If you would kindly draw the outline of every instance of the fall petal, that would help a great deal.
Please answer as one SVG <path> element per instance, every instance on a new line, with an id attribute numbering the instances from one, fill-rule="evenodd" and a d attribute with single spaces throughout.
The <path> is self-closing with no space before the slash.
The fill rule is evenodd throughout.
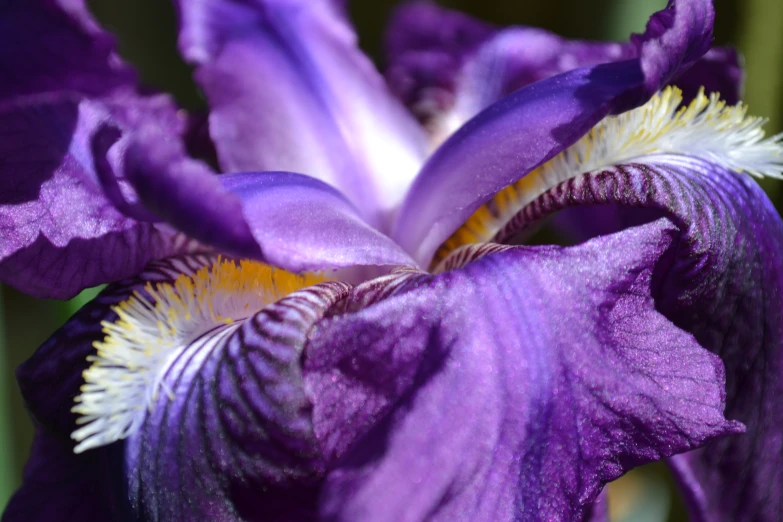
<path id="1" fill-rule="evenodd" d="M 306 354 L 305 377 L 314 405 L 314 424 L 327 459 L 335 459 L 320 500 L 326 520 L 453 521 L 578 520 L 589 513 L 604 484 L 635 465 L 701 445 L 716 436 L 741 431 L 741 425 L 723 419 L 723 369 L 719 359 L 657 312 L 651 295 L 656 264 L 670 246 L 674 227 L 664 220 L 621 235 L 605 237 L 574 248 L 510 248 L 486 256 L 462 268 L 436 277 L 421 276 L 378 304 L 319 324 Z"/>

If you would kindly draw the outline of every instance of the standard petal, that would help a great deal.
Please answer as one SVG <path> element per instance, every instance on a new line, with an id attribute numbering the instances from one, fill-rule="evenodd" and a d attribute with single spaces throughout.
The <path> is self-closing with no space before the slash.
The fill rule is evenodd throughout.
<path id="1" fill-rule="evenodd" d="M 181 20 L 180 47 L 187 60 L 197 66 L 196 78 L 206 92 L 211 106 L 210 131 L 216 145 L 221 166 L 226 171 L 284 170 L 305 173 L 335 186 L 362 210 L 364 217 L 376 225 L 382 223 L 386 213 L 399 204 L 407 187 L 419 168 L 425 153 L 425 141 L 422 130 L 404 108 L 388 92 L 382 79 L 355 45 L 355 36 L 347 23 L 340 3 L 322 0 L 285 2 L 262 0 L 242 4 L 221 0 L 179 2 Z"/>
<path id="2" fill-rule="evenodd" d="M 60 91 L 72 91 L 95 97 L 105 96 L 135 85 L 135 76 L 130 68 L 122 63 L 115 51 L 114 38 L 99 28 L 88 12 L 84 0 L 5 0 L 0 5 L 0 79 L 0 101 L 18 96 Z"/>
<path id="3" fill-rule="evenodd" d="M 305 355 L 305 379 L 314 404 L 315 429 L 327 457 L 337 466 L 329 473 L 320 501 L 326 520 L 394 522 L 579 520 L 588 515 L 603 485 L 635 465 L 699 446 L 713 437 L 742 430 L 740 425 L 724 420 L 723 369 L 719 359 L 656 311 L 652 295 L 656 265 L 670 246 L 675 228 L 665 219 L 620 235 L 601 238 L 575 248 L 509 248 L 437 277 L 421 276 L 392 296 L 355 314 L 342 315 L 318 326 Z"/>
<path id="4" fill-rule="evenodd" d="M 573 69 L 636 57 L 635 46 L 626 44 L 579 41 L 570 41 L 542 29 L 527 27 L 496 28 L 461 13 L 440 7 L 433 3 L 411 2 L 398 7 L 389 29 L 387 43 L 389 65 L 386 74 L 390 87 L 428 127 L 436 143 L 445 138 L 480 111 L 506 95 L 526 85 Z"/>
<path id="5" fill-rule="evenodd" d="M 355 207 L 333 188 L 318 180 L 303 175 L 284 172 L 233 173 L 217 176 L 203 163 L 186 158 L 178 143 L 165 141 L 155 128 L 136 139 L 127 150 L 126 167 L 128 178 L 146 207 L 159 217 L 198 241 L 233 255 L 259 259 L 290 271 L 322 270 L 364 265 L 413 265 L 411 258 L 390 239 L 363 221 Z"/>
<path id="6" fill-rule="evenodd" d="M 480 111 L 504 96 L 531 83 L 578 68 L 638 57 L 640 49 L 636 42 L 596 42 L 564 39 L 555 34 L 538 28 L 526 27 L 495 28 L 458 12 L 443 8 L 428 2 L 411 2 L 398 7 L 389 29 L 387 47 L 389 65 L 385 76 L 394 93 L 427 125 L 434 143 L 439 143 Z M 671 81 L 684 89 L 687 102 L 703 87 L 708 92 L 720 92 L 729 103 L 736 103 L 742 82 L 742 75 L 736 52 L 729 48 L 717 48 L 711 50 L 690 69 L 683 71 Z"/>
<path id="7" fill-rule="evenodd" d="M 669 0 L 667 8 L 652 15 L 643 34 L 633 34 L 630 41 L 635 45 L 645 79 L 644 85 L 647 98 L 678 76 L 686 69 L 702 57 L 709 49 L 711 44 L 714 19 L 714 9 L 711 0 Z"/>
<path id="8" fill-rule="evenodd" d="M 148 261 L 173 253 L 180 247 L 172 234 L 161 231 L 149 223 L 140 223 L 121 213 L 110 201 L 96 172 L 96 163 L 115 161 L 112 155 L 94 155 L 91 142 L 104 121 L 113 121 L 121 125 L 149 115 L 165 111 L 152 100 L 134 105 L 124 103 L 102 104 L 68 98 L 37 98 L 0 107 L 0 215 L 0 280 L 37 297 L 69 298 L 86 287 L 117 280 L 138 272 Z"/>
<path id="9" fill-rule="evenodd" d="M 421 120 L 428 124 L 432 116 L 450 109 L 454 103 L 454 93 L 457 88 L 460 72 L 464 64 L 480 45 L 497 31 L 494 27 L 460 12 L 443 8 L 431 2 L 407 2 L 396 9 L 387 29 L 386 48 L 388 64 L 385 76 L 392 92 L 404 102 Z"/>
<path id="10" fill-rule="evenodd" d="M 671 261 L 671 268 L 659 284 L 657 308 L 684 330 L 692 333 L 701 344 L 721 356 L 726 366 L 726 417 L 745 423 L 748 432 L 710 443 L 701 450 L 674 458 L 675 469 L 688 493 L 694 520 L 714 522 L 779 520 L 783 510 L 783 446 L 780 435 L 783 412 L 778 398 L 783 391 L 780 377 L 783 366 L 783 280 L 783 222 L 764 192 L 752 178 L 689 157 L 649 157 L 646 163 L 626 165 L 584 174 L 553 188 L 527 207 L 517 218 L 516 230 L 561 209 L 582 205 L 619 205 L 670 216 L 680 230 L 679 246 Z"/>
<path id="11" fill-rule="evenodd" d="M 720 93 L 720 97 L 730 105 L 735 105 L 742 99 L 744 76 L 741 57 L 735 49 L 730 47 L 717 47 L 711 49 L 700 59 L 695 62 L 687 71 L 676 78 L 672 83 L 682 89 L 684 102 L 694 99 L 702 87 L 706 93 Z"/>
<path id="12" fill-rule="evenodd" d="M 634 40 L 639 49 L 639 58 L 576 70 L 529 85 L 502 99 L 483 111 L 448 139 L 429 160 L 416 179 L 401 209 L 392 236 L 422 264 L 426 264 L 440 244 L 479 207 L 496 193 L 572 144 L 606 115 L 620 113 L 643 103 L 655 92 L 707 51 L 712 28 L 712 5 L 705 0 L 680 0 L 671 2 L 668 8 L 652 16 L 645 33 Z"/>

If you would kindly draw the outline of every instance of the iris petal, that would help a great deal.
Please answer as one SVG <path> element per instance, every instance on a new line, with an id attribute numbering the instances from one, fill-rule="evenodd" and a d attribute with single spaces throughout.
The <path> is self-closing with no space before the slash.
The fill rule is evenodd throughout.
<path id="1" fill-rule="evenodd" d="M 481 258 L 463 268 L 435 277 L 421 276 L 378 304 L 318 325 L 305 359 L 305 375 L 314 403 L 315 428 L 326 455 L 336 466 L 327 476 L 321 507 L 327 520 L 358 521 L 494 521 L 579 520 L 589 512 L 604 483 L 635 465 L 699 446 L 715 436 L 736 432 L 741 426 L 723 419 L 723 368 L 719 360 L 655 310 L 653 298 L 655 266 L 670 246 L 675 228 L 664 219 L 625 234 L 605 237 L 573 248 L 515 248 Z"/>
<path id="2" fill-rule="evenodd" d="M 456 11 L 449 10 L 428 2 L 410 2 L 398 8 L 388 30 L 387 46 L 389 64 L 386 75 L 391 88 L 428 126 L 434 137 L 443 139 L 479 112 L 504 96 L 526 85 L 573 69 L 632 58 L 636 55 L 634 47 L 627 44 L 578 41 L 569 41 L 542 29 L 526 27 L 497 28 Z"/>
<path id="3" fill-rule="evenodd" d="M 74 454 L 71 442 L 67 438 L 51 432 L 38 426 L 24 471 L 24 486 L 11 498 L 2 515 L 3 522 L 24 522 L 31 521 L 66 522 L 72 520 L 83 522 L 104 522 L 110 520 L 123 520 L 121 493 L 116 478 L 111 475 L 112 450 L 117 448 L 103 448 L 86 456 Z"/>
<path id="4" fill-rule="evenodd" d="M 420 1 L 407 3 L 398 8 L 390 25 L 387 44 L 389 66 L 386 75 L 391 88 L 428 127 L 437 144 L 483 109 L 504 96 L 526 85 L 577 68 L 638 57 L 639 49 L 634 42 L 621 43 L 568 40 L 542 29 L 524 26 L 504 28 L 497 28 L 458 12 Z M 731 104 L 738 102 L 743 78 L 737 53 L 732 48 L 713 48 L 690 68 L 675 77 L 672 83 L 683 89 L 688 102 L 703 86 L 707 93 L 718 92 Z"/>
<path id="5" fill-rule="evenodd" d="M 638 59 L 605 64 L 591 68 L 579 69 L 532 84 L 502 99 L 483 111 L 448 139 L 429 160 L 416 179 L 400 211 L 392 236 L 422 264 L 428 263 L 438 246 L 482 204 L 499 191 L 575 142 L 606 115 L 620 113 L 646 102 L 655 92 L 706 52 L 711 38 L 713 11 L 711 3 L 705 0 L 678 0 L 651 18 L 646 33 L 634 40 L 640 51 Z"/>
<path id="6" fill-rule="evenodd" d="M 171 282 L 181 271 L 194 271 L 209 263 L 212 258 L 202 255 L 190 255 L 152 262 L 133 278 L 111 284 L 94 299 L 83 307 L 62 327 L 58 330 L 24 363 L 17 370 L 17 379 L 23 396 L 31 414 L 42 427 L 67 439 L 74 428 L 76 417 L 71 411 L 73 400 L 84 380 L 82 374 L 90 365 L 86 358 L 95 351 L 94 344 L 104 338 L 102 321 L 115 322 L 118 316 L 112 309 L 135 292 L 143 289 L 144 284 L 151 282 Z"/>
<path id="7" fill-rule="evenodd" d="M 362 265 L 414 265 L 409 256 L 390 239 L 366 223 L 359 215 L 359 211 L 337 191 L 320 180 L 298 174 L 283 172 L 255 172 L 226 174 L 217 176 L 203 163 L 186 158 L 181 146 L 175 142 L 167 142 L 156 129 L 147 128 L 142 132 L 137 132 L 126 153 L 126 169 L 128 178 L 146 207 L 163 220 L 203 243 L 235 256 L 258 259 L 295 272 L 332 269 Z"/>
<path id="8" fill-rule="evenodd" d="M 399 203 L 425 155 L 425 137 L 417 124 L 388 92 L 380 76 L 355 45 L 355 37 L 338 2 L 322 0 L 285 2 L 262 0 L 243 4 L 222 0 L 200 0 L 196 2 L 180 2 L 181 23 L 180 46 L 186 59 L 198 67 L 196 77 L 208 96 L 211 108 L 210 129 L 224 171 L 284 170 L 304 173 L 325 181 L 343 192 L 362 212 L 363 217 L 375 226 L 385 226 L 386 213 Z"/>
<path id="9" fill-rule="evenodd" d="M 766 119 L 748 115 L 745 105 L 729 106 L 714 93 L 708 98 L 702 91 L 688 104 L 684 106 L 681 90 L 668 86 L 644 105 L 620 115 L 605 118 L 580 140 L 551 160 L 495 195 L 492 200 L 482 207 L 442 245 L 436 255 L 437 262 L 460 245 L 490 241 L 506 243 L 517 233 L 517 225 L 512 217 L 547 190 L 582 173 L 600 170 L 615 164 L 654 161 L 657 156 L 682 154 L 706 160 L 737 172 L 743 172 L 759 177 L 768 176 L 783 177 L 783 146 L 780 136 L 766 137 L 762 128 Z M 615 226 L 621 223 L 619 216 L 625 215 L 630 226 L 639 213 L 630 216 L 628 211 L 614 207 L 610 209 L 591 210 L 592 221 L 579 224 L 580 228 L 595 231 L 611 225 L 610 211 L 617 215 Z M 618 226 L 613 231 L 625 228 Z"/>
<path id="10" fill-rule="evenodd" d="M 34 507 L 26 500 L 50 488 L 57 489 L 73 469 L 95 479 L 69 482 L 70 492 L 82 500 L 95 491 L 106 501 L 93 505 L 97 512 L 130 509 L 137 518 L 176 520 L 271 518 L 280 509 L 290 517 L 307 512 L 307 495 L 313 496 L 315 482 L 323 471 L 318 444 L 313 440 L 309 403 L 301 384 L 300 359 L 311 327 L 332 304 L 344 296 L 350 286 L 340 283 L 326 283 L 293 293 L 257 313 L 235 306 L 243 292 L 227 291 L 222 302 L 218 291 L 230 281 L 221 282 L 217 292 L 196 296 L 190 304 L 209 305 L 208 313 L 224 313 L 228 308 L 241 315 L 252 314 L 250 319 L 196 338 L 167 365 L 148 411 L 144 400 L 116 403 L 118 409 L 140 406 L 141 424 L 135 427 L 128 441 L 75 454 L 66 434 L 77 425 L 68 405 L 77 394 L 85 367 L 95 363 L 93 344 L 103 338 L 105 325 L 122 320 L 114 310 L 134 292 L 152 296 L 145 287 L 148 282 L 169 285 L 214 263 L 214 257 L 188 256 L 154 262 L 137 278 L 109 286 L 95 301 L 87 305 L 50 339 L 19 371 L 19 381 L 32 414 L 41 425 L 40 446 L 36 446 L 28 478 L 14 501 L 15 513 L 29 513 Z M 252 270 L 242 272 L 244 293 L 252 292 Z M 189 303 L 184 291 L 178 293 L 180 301 L 169 295 L 169 305 Z M 111 477 L 126 476 L 123 481 L 98 480 L 107 472 Z M 284 281 L 275 281 L 274 292 L 284 292 Z M 46 469 L 62 464 L 58 474 L 46 474 Z M 107 385 L 122 385 L 122 375 Z M 96 392 L 90 386 L 82 388 L 82 394 Z M 125 371 L 141 371 L 132 364 Z M 124 314 L 137 313 L 126 307 Z M 161 325 L 149 324 L 153 331 Z M 166 291 L 156 290 L 160 298 Z"/>
<path id="11" fill-rule="evenodd" d="M 115 321 L 117 317 L 112 308 L 143 287 L 141 281 L 170 282 L 181 270 L 194 270 L 210 261 L 206 256 L 190 256 L 151 263 L 137 278 L 111 284 L 92 301 L 83 307 L 24 363 L 17 369 L 17 377 L 26 405 L 36 423 L 36 436 L 25 472 L 23 485 L 10 501 L 2 519 L 7 521 L 46 520 L 89 520 L 101 521 L 122 519 L 124 488 L 115 473 L 122 460 L 122 449 L 115 446 L 100 448 L 87 453 L 74 454 L 70 433 L 75 427 L 76 415 L 71 412 L 74 398 L 83 382 L 82 372 L 90 366 L 87 358 L 94 350 L 93 343 L 103 339 L 101 320 Z"/>
<path id="12" fill-rule="evenodd" d="M 312 325 L 321 318 L 327 309 L 346 294 L 348 286 L 340 283 L 327 283 L 296 292 L 268 306 L 239 325 L 212 332 L 184 347 L 168 367 L 160 385 L 170 393 L 160 393 L 140 427 L 126 442 L 126 459 L 129 494 L 134 511 L 151 520 L 307 520 L 314 509 L 314 497 L 324 464 L 312 428 L 310 402 L 303 389 L 300 361 Z"/>
<path id="13" fill-rule="evenodd" d="M 93 150 L 93 140 L 105 123 L 125 132 L 143 124 L 154 124 L 170 140 L 179 140 L 186 129 L 184 119 L 170 98 L 159 95 L 142 95 L 137 88 L 135 74 L 117 55 L 113 38 L 95 23 L 83 0 L 8 0 L 0 5 L 0 102 L 0 157 L 0 226 L 4 240 L 0 250 L 0 280 L 38 297 L 69 298 L 88 286 L 115 281 L 139 271 L 150 260 L 181 252 L 191 246 L 176 233 L 130 219 L 120 208 L 134 208 L 124 198 L 134 198 L 124 181 L 107 187 L 99 175 L 102 166 L 110 166 L 121 179 L 124 175 L 120 151 L 128 140 Z"/>
<path id="14" fill-rule="evenodd" d="M 699 343 L 721 356 L 726 366 L 727 386 L 726 416 L 746 424 L 747 434 L 712 442 L 703 449 L 674 459 L 675 466 L 687 491 L 696 520 L 777 520 L 783 508 L 777 493 L 783 485 L 783 474 L 776 460 L 783 452 L 778 431 L 783 414 L 777 398 L 781 392 L 778 384 L 783 354 L 783 289 L 779 276 L 783 271 L 783 223 L 774 207 L 758 185 L 748 177 L 704 161 L 684 156 L 670 156 L 578 176 L 544 194 L 525 209 L 518 219 L 528 224 L 557 210 L 580 205 L 613 205 L 652 210 L 671 217 L 680 230 L 679 248 L 658 291 L 658 309 L 683 329 L 694 334 Z"/>
<path id="15" fill-rule="evenodd" d="M 83 0 L 5 0 L 0 5 L 0 76 L 3 80 L 0 86 L 0 101 L 20 96 L 59 91 L 76 92 L 95 97 L 106 96 L 121 90 L 131 88 L 135 85 L 135 76 L 132 70 L 120 60 L 115 51 L 114 39 L 100 28 L 90 15 Z"/>
<path id="16" fill-rule="evenodd" d="M 131 111 L 124 105 L 117 106 L 63 97 L 42 99 L 36 98 L 0 107 L 0 132 L 5 137 L 0 142 L 0 231 L 3 239 L 0 249 L 0 278 L 8 284 L 38 297 L 69 298 L 85 288 L 127 277 L 139 271 L 151 260 L 175 253 L 185 246 L 170 232 L 163 231 L 148 223 L 140 223 L 122 214 L 105 195 L 95 167 L 97 161 L 114 162 L 115 156 L 94 156 L 91 149 L 91 140 L 104 121 L 112 120 L 123 123 L 129 119 L 124 113 L 135 111 L 148 115 L 158 109 L 149 110 L 139 103 Z"/>

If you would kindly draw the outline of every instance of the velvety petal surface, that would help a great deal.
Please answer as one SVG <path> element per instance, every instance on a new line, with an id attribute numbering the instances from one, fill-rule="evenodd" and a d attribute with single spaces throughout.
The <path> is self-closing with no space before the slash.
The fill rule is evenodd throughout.
<path id="1" fill-rule="evenodd" d="M 241 3 L 222 0 L 179 2 L 181 22 L 180 47 L 187 60 L 197 66 L 196 78 L 208 96 L 211 108 L 210 131 L 216 145 L 221 167 L 226 171 L 284 170 L 304 173 L 324 181 L 341 190 L 362 211 L 364 218 L 376 225 L 385 224 L 386 213 L 402 199 L 405 190 L 418 170 L 425 153 L 424 133 L 400 103 L 393 98 L 369 60 L 356 47 L 355 36 L 346 20 L 342 3 L 323 0 L 303 1 L 255 0 Z"/>
<path id="2" fill-rule="evenodd" d="M 603 485 L 635 465 L 698 446 L 715 436 L 742 430 L 740 425 L 724 420 L 723 368 L 719 359 L 656 311 L 653 296 L 656 266 L 671 244 L 676 229 L 666 220 L 574 247 L 507 248 L 440 276 L 412 276 L 391 296 L 356 313 L 348 313 L 319 324 L 305 355 L 305 381 L 314 405 L 315 432 L 335 469 L 329 472 L 320 505 L 326 520 L 396 522 L 581 520 L 589 515 Z"/>
<path id="3" fill-rule="evenodd" d="M 333 188 L 321 181 L 304 175 L 284 172 L 258 172 L 215 175 L 205 164 L 186 158 L 178 142 L 170 142 L 164 147 L 165 138 L 153 129 L 142 136 L 127 149 L 126 166 L 128 178 L 146 208 L 178 229 L 201 242 L 236 256 L 255 258 L 292 271 L 333 269 L 361 265 L 413 265 L 411 258 L 390 239 L 363 221 L 355 207 Z"/>
<path id="4" fill-rule="evenodd" d="M 680 327 L 694 335 L 700 344 L 720 355 L 726 366 L 726 417 L 746 424 L 747 433 L 713 441 L 701 450 L 675 457 L 672 461 L 687 493 L 693 520 L 714 522 L 779 520 L 783 513 L 783 468 L 779 465 L 783 452 L 780 428 L 783 418 L 780 377 L 783 364 L 783 255 L 783 223 L 771 202 L 753 179 L 694 159 L 673 157 L 650 159 L 650 163 L 626 165 L 578 176 L 550 190 L 521 212 L 512 226 L 517 230 L 557 210 L 578 205 L 617 205 L 670 216 L 680 229 L 678 247 L 670 262 L 671 268 L 659 282 L 656 298 L 657 308 Z"/>
<path id="5" fill-rule="evenodd" d="M 100 28 L 90 15 L 84 0 L 4 0 L 0 5 L 0 79 L 0 101 L 23 95 L 61 91 L 72 91 L 95 97 L 104 96 L 135 85 L 135 76 L 130 68 L 122 63 L 115 51 L 114 39 Z"/>
<path id="6" fill-rule="evenodd" d="M 402 207 L 392 236 L 421 263 L 427 264 L 436 248 L 482 204 L 500 190 L 573 143 L 606 115 L 619 113 L 644 103 L 651 95 L 708 51 L 711 36 L 713 13 L 712 4 L 706 0 L 672 0 L 667 8 L 651 17 L 644 35 L 636 35 L 634 42 L 638 49 L 638 58 L 574 70 L 527 86 L 502 99 L 483 111 L 448 139 L 430 158 L 416 179 Z"/>
<path id="7" fill-rule="evenodd" d="M 149 261 L 174 252 L 184 245 L 171 233 L 161 231 L 149 223 L 140 223 L 122 214 L 110 201 L 96 172 L 96 162 L 116 163 L 114 153 L 93 154 L 92 140 L 100 126 L 107 120 L 123 125 L 151 115 L 168 114 L 168 100 L 161 100 L 162 107 L 153 99 L 135 103 L 124 103 L 119 97 L 107 104 L 64 97 L 40 97 L 0 106 L 0 209 L 0 280 L 36 297 L 69 298 L 86 287 L 117 280 L 138 272 Z M 172 120 L 168 128 L 176 128 Z"/>

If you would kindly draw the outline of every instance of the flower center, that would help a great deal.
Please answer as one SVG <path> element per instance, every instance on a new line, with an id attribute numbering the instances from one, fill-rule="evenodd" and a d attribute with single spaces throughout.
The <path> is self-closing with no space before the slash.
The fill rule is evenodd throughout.
<path id="1" fill-rule="evenodd" d="M 102 322 L 105 339 L 94 343 L 97 353 L 87 358 L 92 364 L 84 373 L 85 382 L 72 410 L 81 416 L 76 422 L 83 425 L 71 435 L 79 443 L 73 450 L 77 453 L 122 439 L 134 432 L 143 421 L 145 409 L 151 409 L 161 388 L 172 396 L 163 383 L 167 370 L 183 352 L 195 347 L 201 358 L 220 346 L 240 325 L 242 321 L 290 293 L 323 281 L 322 277 L 310 275 L 296 275 L 253 261 L 236 262 L 219 258 L 214 264 L 191 274 L 183 273 L 170 283 L 149 284 L 113 309 L 118 318 L 115 322 Z"/>
<path id="2" fill-rule="evenodd" d="M 727 106 L 715 92 L 707 98 L 702 89 L 688 106 L 682 106 L 682 93 L 677 87 L 667 87 L 642 106 L 622 114 L 605 118 L 576 143 L 495 195 L 491 200 L 481 207 L 440 247 L 433 260 L 433 266 L 437 265 L 451 252 L 463 245 L 488 242 L 524 207 L 546 191 L 577 175 L 632 161 L 651 160 L 658 155 L 686 155 L 700 158 L 728 169 L 757 176 L 783 177 L 782 134 L 765 139 L 762 127 L 766 119 L 749 116 L 745 105 Z"/>

